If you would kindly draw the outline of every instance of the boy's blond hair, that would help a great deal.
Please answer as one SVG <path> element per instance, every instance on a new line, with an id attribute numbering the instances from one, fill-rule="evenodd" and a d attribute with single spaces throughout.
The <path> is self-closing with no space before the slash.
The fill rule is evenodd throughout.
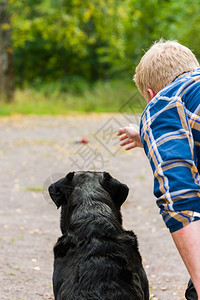
<path id="1" fill-rule="evenodd" d="M 142 58 L 136 69 L 134 80 L 137 86 L 147 101 L 149 99 L 149 95 L 147 91 L 148 88 L 152 89 L 156 93 L 157 93 L 168 84 L 173 81 L 176 77 L 184 72 L 190 71 L 198 68 L 199 64 L 195 56 L 190 49 L 180 44 L 176 41 L 166 41 L 160 40 L 159 42 L 155 42 Z"/>

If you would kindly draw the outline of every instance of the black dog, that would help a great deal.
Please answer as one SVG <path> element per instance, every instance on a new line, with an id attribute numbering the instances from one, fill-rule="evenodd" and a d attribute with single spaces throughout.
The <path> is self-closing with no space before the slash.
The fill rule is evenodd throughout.
<path id="1" fill-rule="evenodd" d="M 62 206 L 61 215 L 61 230 L 63 235 L 59 238 L 54 248 L 54 255 L 55 259 L 54 264 L 53 284 L 55 300 L 149 300 L 149 296 L 148 281 L 142 265 L 141 257 L 138 250 L 137 238 L 132 231 L 125 231 L 122 226 L 120 207 L 125 200 L 128 194 L 128 187 L 117 180 L 111 177 L 109 173 L 103 172 L 71 172 L 65 178 L 61 179 L 49 187 L 50 196 L 58 207 Z"/>

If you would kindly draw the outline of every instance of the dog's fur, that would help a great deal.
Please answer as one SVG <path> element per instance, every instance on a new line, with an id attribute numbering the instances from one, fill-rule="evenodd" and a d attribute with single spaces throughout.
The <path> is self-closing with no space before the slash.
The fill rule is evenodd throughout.
<path id="1" fill-rule="evenodd" d="M 58 300 L 149 300 L 148 280 L 142 265 L 141 257 L 139 253 L 136 235 L 131 231 L 125 231 L 122 226 L 120 207 L 125 200 L 128 194 L 128 187 L 117 180 L 111 177 L 109 173 L 103 172 L 71 172 L 65 178 L 61 179 L 49 187 L 49 192 L 58 209 L 61 205 L 61 230 L 63 235 L 59 238 L 54 248 L 54 265 L 53 284 L 55 299 Z"/>

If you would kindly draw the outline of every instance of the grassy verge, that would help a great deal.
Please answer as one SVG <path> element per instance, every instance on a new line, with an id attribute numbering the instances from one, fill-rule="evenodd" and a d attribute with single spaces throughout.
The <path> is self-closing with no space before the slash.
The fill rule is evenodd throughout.
<path id="1" fill-rule="evenodd" d="M 139 94 L 133 84 L 128 84 L 117 81 L 104 83 L 100 82 L 89 88 L 90 87 L 85 88 L 81 93 L 69 92 L 60 92 L 56 89 L 51 89 L 51 93 L 47 90 L 38 90 L 34 89 L 17 90 L 15 94 L 15 100 L 11 103 L 1 103 L 0 108 L 0 115 L 3 116 L 15 114 L 26 114 L 49 115 L 65 115 L 72 111 L 81 112 L 121 112 L 121 111 L 133 113 L 141 113 L 145 106 L 145 102 Z"/>

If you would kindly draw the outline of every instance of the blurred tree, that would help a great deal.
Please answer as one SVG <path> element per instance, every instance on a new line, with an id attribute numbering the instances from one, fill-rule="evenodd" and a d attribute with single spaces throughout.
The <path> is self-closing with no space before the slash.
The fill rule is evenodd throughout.
<path id="1" fill-rule="evenodd" d="M 35 81 L 39 82 L 42 80 L 48 81 L 56 78 L 66 80 L 71 76 L 78 76 L 83 77 L 89 81 L 94 81 L 98 79 L 104 79 L 112 75 L 112 67 L 122 68 L 122 63 L 125 53 L 124 27 L 122 21 L 127 18 L 127 8 L 126 1 L 112 0 L 87 0 L 83 1 L 79 0 L 59 0 L 55 1 L 49 0 L 37 1 L 29 0 L 25 1 L 19 0 L 12 3 L 13 17 L 12 16 L 13 36 L 13 40 L 15 51 L 15 61 L 17 76 L 17 83 L 21 83 L 27 81 Z"/>
<path id="2" fill-rule="evenodd" d="M 0 1 L 0 98 L 1 100 L 5 100 L 9 102 L 13 100 L 14 85 L 13 68 L 13 53 L 11 43 L 11 35 L 10 16 L 8 10 L 8 1 L 4 0 L 6 1 Z"/>
<path id="3" fill-rule="evenodd" d="M 13 40 L 16 76 L 16 83 L 22 86 L 27 83 L 38 84 L 55 81 L 63 82 L 63 87 L 69 86 L 71 82 L 77 82 L 81 77 L 89 82 L 93 82 L 99 79 L 126 77 L 130 80 L 130 75 L 134 72 L 133 67 L 137 64 L 139 59 L 152 42 L 161 38 L 168 39 L 176 39 L 194 50 L 195 54 L 200 57 L 199 41 L 200 5 L 200 0 L 151 0 L 145 1 L 137 0 L 39 0 L 9 0 L 11 5 L 12 13 L 11 19 L 13 31 L 12 40 Z"/>

